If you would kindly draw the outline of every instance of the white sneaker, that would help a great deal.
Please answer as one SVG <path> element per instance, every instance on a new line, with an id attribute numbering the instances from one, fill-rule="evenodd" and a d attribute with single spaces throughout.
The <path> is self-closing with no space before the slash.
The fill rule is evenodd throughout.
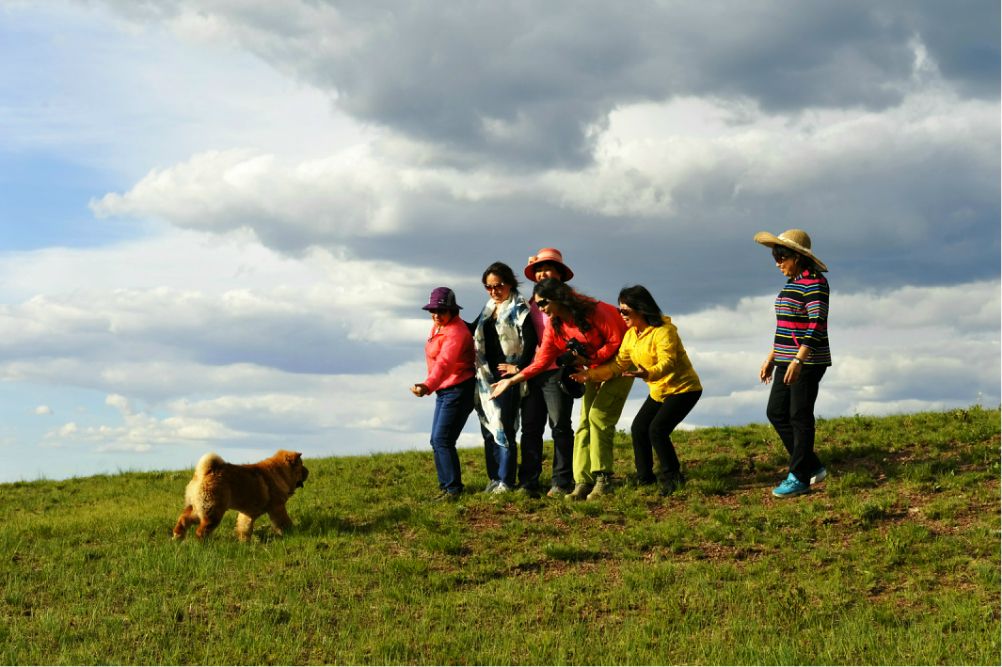
<path id="1" fill-rule="evenodd" d="M 810 479 L 809 483 L 812 485 L 819 483 L 825 480 L 827 476 L 826 468 L 822 466 L 814 473 Z"/>
<path id="2" fill-rule="evenodd" d="M 490 491 L 491 494 L 496 495 L 500 495 L 511 492 L 513 489 L 506 484 L 502 481 L 498 482 L 494 489 Z"/>

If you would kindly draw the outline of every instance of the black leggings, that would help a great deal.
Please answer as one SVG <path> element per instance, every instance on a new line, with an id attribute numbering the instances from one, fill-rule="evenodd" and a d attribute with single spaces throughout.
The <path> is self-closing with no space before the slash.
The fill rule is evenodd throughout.
<path id="1" fill-rule="evenodd" d="M 657 453 L 660 464 L 660 475 L 676 473 L 680 471 L 680 463 L 670 437 L 674 429 L 690 412 L 701 396 L 702 391 L 694 391 L 667 396 L 662 403 L 648 396 L 632 423 L 631 429 L 636 469 L 639 481 L 647 482 L 654 481 L 653 460 L 652 450 Z"/>

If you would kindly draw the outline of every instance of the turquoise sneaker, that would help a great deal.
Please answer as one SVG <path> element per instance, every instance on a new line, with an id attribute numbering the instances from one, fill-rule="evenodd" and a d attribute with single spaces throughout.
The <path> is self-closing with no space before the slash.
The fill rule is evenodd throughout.
<path id="1" fill-rule="evenodd" d="M 801 495 L 809 491 L 809 485 L 800 481 L 790 472 L 787 478 L 777 487 L 772 492 L 772 496 L 783 498 Z"/>
<path id="2" fill-rule="evenodd" d="M 825 480 L 827 476 L 826 468 L 823 466 L 816 470 L 810 479 L 810 484 L 812 485 L 817 484 Z"/>

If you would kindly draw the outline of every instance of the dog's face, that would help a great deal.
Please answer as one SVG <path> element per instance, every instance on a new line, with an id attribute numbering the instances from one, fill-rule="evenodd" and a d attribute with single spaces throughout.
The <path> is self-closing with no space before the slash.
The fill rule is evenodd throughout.
<path id="1" fill-rule="evenodd" d="M 284 493 L 290 495 L 298 488 L 302 488 L 309 474 L 308 469 L 304 466 L 301 453 L 287 450 L 278 450 L 272 457 L 256 464 L 248 464 L 252 467 L 256 467 L 266 472 L 266 474 L 276 481 L 281 480 L 281 485 L 284 489 Z"/>
<path id="2" fill-rule="evenodd" d="M 309 470 L 302 464 L 301 456 L 297 461 L 298 465 L 294 469 L 294 473 L 297 475 L 296 488 L 302 488 L 309 474 Z"/>
<path id="3" fill-rule="evenodd" d="M 286 452 L 286 457 L 295 488 L 302 488 L 309 475 L 309 471 L 302 462 L 302 454 L 298 452 Z"/>

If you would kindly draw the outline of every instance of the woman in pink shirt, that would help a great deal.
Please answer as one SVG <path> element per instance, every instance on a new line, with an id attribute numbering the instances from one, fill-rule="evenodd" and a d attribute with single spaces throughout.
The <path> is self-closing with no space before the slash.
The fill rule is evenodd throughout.
<path id="1" fill-rule="evenodd" d="M 473 338 L 467 325 L 459 316 L 460 307 L 456 304 L 455 293 L 445 286 L 433 289 L 428 304 L 422 308 L 430 312 L 433 324 L 425 349 L 428 374 L 425 380 L 412 386 L 411 391 L 415 396 L 422 397 L 435 392 L 436 399 L 431 438 L 440 490 L 436 500 L 455 500 L 463 489 L 459 459 L 455 444 L 474 406 L 474 355 Z"/>
<path id="2" fill-rule="evenodd" d="M 561 365 L 573 369 L 592 368 L 605 363 L 616 356 L 627 328 L 616 307 L 578 293 L 566 284 L 554 279 L 544 279 L 534 287 L 534 300 L 542 312 L 549 316 L 541 343 L 532 363 L 518 373 L 497 383 L 492 396 L 499 395 L 512 385 L 526 380 L 544 371 L 556 360 Z M 613 440 L 617 423 L 633 383 L 633 377 L 617 377 L 604 382 L 589 382 L 585 385 L 579 425 L 575 433 L 573 460 L 575 489 L 565 497 L 572 500 L 596 499 L 609 491 L 613 466 Z"/>

